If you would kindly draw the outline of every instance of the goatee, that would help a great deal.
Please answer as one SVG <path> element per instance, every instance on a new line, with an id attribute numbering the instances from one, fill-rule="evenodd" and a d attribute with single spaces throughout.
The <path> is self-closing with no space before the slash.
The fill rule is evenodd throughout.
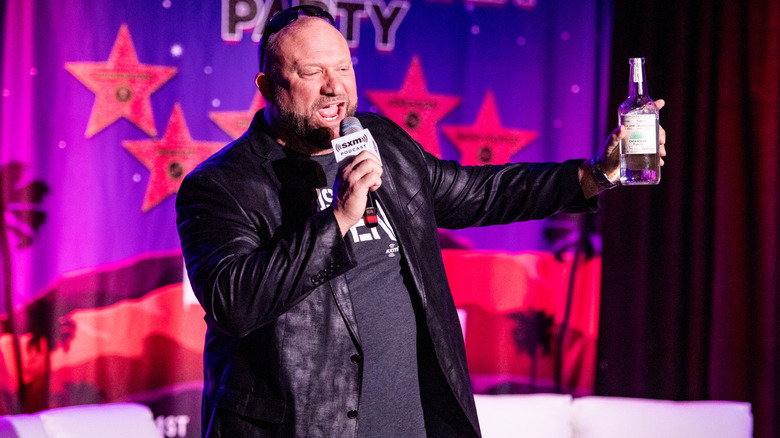
<path id="1" fill-rule="evenodd" d="M 317 109 L 322 107 L 330 100 L 334 100 L 334 98 L 322 97 L 315 102 L 312 106 L 311 115 L 298 114 L 288 110 L 280 98 L 280 90 L 276 90 L 274 94 L 274 101 L 281 124 L 287 128 L 289 132 L 306 143 L 315 151 L 323 151 L 331 148 L 331 139 L 338 136 L 338 132 L 332 132 L 331 128 L 327 127 L 315 126 L 313 123 Z M 340 96 L 339 99 L 345 101 L 347 106 L 346 116 L 353 116 L 356 110 L 356 103 L 351 102 L 347 96 Z"/>

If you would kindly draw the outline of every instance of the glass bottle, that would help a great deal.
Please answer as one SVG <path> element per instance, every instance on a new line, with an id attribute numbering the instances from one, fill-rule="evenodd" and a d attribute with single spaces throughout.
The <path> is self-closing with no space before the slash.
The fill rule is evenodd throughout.
<path id="1" fill-rule="evenodd" d="M 651 185 L 660 183 L 659 126 L 659 111 L 652 99 L 648 96 L 644 67 L 644 58 L 630 58 L 629 96 L 621 105 L 618 110 L 619 122 L 627 132 L 624 138 L 620 143 L 620 180 L 622 185 Z"/>

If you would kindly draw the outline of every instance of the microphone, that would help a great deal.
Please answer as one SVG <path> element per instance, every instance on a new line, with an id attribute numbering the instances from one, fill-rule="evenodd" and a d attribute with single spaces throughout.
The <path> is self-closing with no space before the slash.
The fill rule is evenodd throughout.
<path id="1" fill-rule="evenodd" d="M 364 150 L 368 150 L 381 160 L 377 145 L 368 129 L 364 129 L 360 121 L 355 117 L 344 117 L 340 125 L 340 137 L 331 141 L 337 162 L 340 162 L 348 157 L 352 157 L 357 155 Z M 364 222 L 367 227 L 372 228 L 378 226 L 378 218 L 374 200 L 374 195 L 370 190 L 367 197 L 366 209 L 364 215 Z"/>

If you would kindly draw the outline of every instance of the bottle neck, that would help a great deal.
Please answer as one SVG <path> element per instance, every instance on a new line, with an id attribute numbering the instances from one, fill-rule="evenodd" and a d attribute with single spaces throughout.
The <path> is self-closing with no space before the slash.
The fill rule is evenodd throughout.
<path id="1" fill-rule="evenodd" d="M 645 79 L 644 62 L 644 58 L 631 58 L 630 61 L 631 69 L 630 67 L 629 88 L 629 96 L 647 96 L 647 84 Z"/>

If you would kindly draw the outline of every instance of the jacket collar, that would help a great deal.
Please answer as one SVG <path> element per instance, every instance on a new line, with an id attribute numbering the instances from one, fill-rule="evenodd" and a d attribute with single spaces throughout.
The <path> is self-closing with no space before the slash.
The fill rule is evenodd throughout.
<path id="1" fill-rule="evenodd" d="M 249 128 L 245 134 L 249 140 L 253 153 L 263 158 L 272 159 L 281 158 L 283 154 L 282 147 L 270 134 L 270 129 L 264 115 L 264 107 L 256 112 L 251 123 Z"/>

